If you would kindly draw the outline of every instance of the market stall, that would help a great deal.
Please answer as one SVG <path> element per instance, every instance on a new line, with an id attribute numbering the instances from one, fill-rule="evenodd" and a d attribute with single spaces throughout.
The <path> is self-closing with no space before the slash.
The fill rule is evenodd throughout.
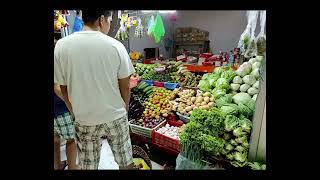
<path id="1" fill-rule="evenodd" d="M 135 82 L 136 87 L 132 86 L 132 95 L 129 113 L 129 120 L 131 128 L 133 143 L 146 144 L 150 147 L 156 147 L 162 151 L 172 155 L 176 159 L 175 169 L 229 169 L 236 168 L 265 169 L 264 161 L 257 162 L 252 157 L 248 161 L 248 155 L 256 144 L 257 139 L 253 134 L 260 133 L 255 129 L 260 129 L 262 120 L 255 113 L 260 110 L 261 103 L 256 103 L 260 91 L 265 92 L 261 88 L 261 68 L 265 63 L 265 32 L 260 33 L 257 40 L 252 34 L 253 21 L 257 21 L 257 14 L 250 11 L 248 15 L 248 26 L 244 33 L 250 32 L 245 36 L 241 36 L 238 48 L 234 48 L 231 54 L 220 52 L 220 54 L 202 53 L 195 59 L 188 53 L 182 52 L 175 58 L 169 58 L 162 60 L 155 58 L 152 62 L 144 63 L 142 55 L 139 59 L 139 52 L 131 52 L 130 56 L 134 63 L 136 73 L 131 80 Z M 266 15 L 261 12 L 262 23 Z"/>

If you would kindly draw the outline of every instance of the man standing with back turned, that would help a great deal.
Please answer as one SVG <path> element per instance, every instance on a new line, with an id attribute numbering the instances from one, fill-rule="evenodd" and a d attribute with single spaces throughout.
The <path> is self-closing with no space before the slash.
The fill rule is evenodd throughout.
<path id="1" fill-rule="evenodd" d="M 60 84 L 63 97 L 65 102 L 70 104 L 73 113 L 75 117 L 75 129 L 78 137 L 80 162 L 82 169 L 98 169 L 101 147 L 101 137 L 106 135 L 109 144 L 113 152 L 116 161 L 121 169 L 128 169 L 133 167 L 132 149 L 129 132 L 129 126 L 127 118 L 127 114 L 130 97 L 129 82 L 129 78 L 135 71 L 125 48 L 120 42 L 106 35 L 110 29 L 111 11 L 99 10 L 82 10 L 82 17 L 84 24 L 83 31 L 76 32 L 58 41 L 55 48 L 54 57 L 54 80 L 56 84 Z"/>

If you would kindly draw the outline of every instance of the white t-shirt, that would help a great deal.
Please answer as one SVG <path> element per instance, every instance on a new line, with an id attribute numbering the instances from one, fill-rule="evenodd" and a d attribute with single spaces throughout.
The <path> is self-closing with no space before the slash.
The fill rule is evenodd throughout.
<path id="1" fill-rule="evenodd" d="M 54 53 L 54 82 L 61 85 L 67 85 L 69 98 L 75 115 L 75 121 L 83 125 L 92 126 L 112 121 L 122 117 L 126 115 L 125 104 L 121 96 L 118 83 L 118 79 L 126 78 L 135 72 L 135 71 L 125 47 L 118 41 L 98 31 L 80 31 L 59 40 L 56 45 Z"/>

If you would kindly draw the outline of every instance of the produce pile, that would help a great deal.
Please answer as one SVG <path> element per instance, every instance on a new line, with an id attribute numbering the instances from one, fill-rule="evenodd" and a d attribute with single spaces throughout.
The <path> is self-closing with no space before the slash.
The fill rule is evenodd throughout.
<path id="1" fill-rule="evenodd" d="M 181 61 L 178 62 L 174 61 L 169 61 L 169 62 L 162 64 L 148 64 L 136 63 L 135 66 L 136 71 L 143 80 L 151 80 L 163 82 L 167 82 L 178 83 L 183 87 L 196 87 L 201 79 L 201 75 L 196 75 L 187 70 L 187 68 L 183 66 Z M 156 72 L 155 68 L 157 67 L 164 67 L 165 69 L 164 71 L 160 72 Z"/>
<path id="2" fill-rule="evenodd" d="M 259 91 L 259 84 L 260 74 L 259 72 L 263 58 L 263 56 L 257 56 L 256 58 L 252 58 L 247 62 L 244 63 L 235 71 L 237 75 L 233 80 L 231 86 L 231 88 L 234 94 L 241 92 L 249 94 L 255 100 Z"/>
<path id="3" fill-rule="evenodd" d="M 179 135 L 181 132 L 181 127 L 171 126 L 167 123 L 166 125 L 160 128 L 155 132 L 157 132 L 164 135 L 177 140 L 180 140 Z"/>
<path id="4" fill-rule="evenodd" d="M 171 108 L 171 111 L 175 111 L 185 116 L 190 116 L 195 109 L 202 109 L 207 110 L 214 106 L 214 100 L 211 96 L 210 92 L 208 92 L 202 93 L 202 92 L 198 90 L 198 91 L 191 89 L 183 89 L 179 88 L 181 89 L 175 89 L 170 97 L 171 101 L 169 101 L 169 108 Z"/>
<path id="5" fill-rule="evenodd" d="M 139 119 L 134 119 L 130 121 L 130 123 L 136 125 L 152 129 L 153 128 L 160 124 L 161 122 L 165 121 L 165 118 L 163 117 L 159 117 L 161 118 L 157 119 L 150 117 L 143 117 Z"/>
<path id="6" fill-rule="evenodd" d="M 167 117 L 170 112 L 171 112 L 169 106 L 169 98 L 172 92 L 172 91 L 162 88 L 152 87 L 154 88 L 154 92 L 149 98 L 145 100 L 144 105 L 145 108 L 144 113 L 143 111 L 145 117 L 151 117 L 156 119 L 160 119 L 160 116 Z"/>
<path id="7" fill-rule="evenodd" d="M 251 119 L 252 119 L 255 109 L 255 99 L 259 91 L 258 89 L 259 85 L 259 70 L 261 61 L 261 57 L 257 57 L 241 65 L 237 71 L 234 71 L 226 67 L 222 67 L 216 68 L 212 74 L 205 74 L 199 84 L 200 89 L 206 93 L 210 93 L 213 98 L 215 106 L 208 109 L 198 108 L 192 111 L 190 121 L 186 126 L 184 131 L 180 136 L 183 151 L 189 151 L 184 155 L 188 156 L 189 153 L 191 157 L 193 152 L 197 152 L 197 156 L 198 160 L 203 159 L 208 155 L 210 155 L 228 160 L 234 167 L 255 167 L 256 164 L 249 163 L 247 158 L 249 149 L 249 144 L 252 125 Z M 244 84 L 251 86 L 244 91 L 239 90 Z M 234 83 L 239 85 L 239 89 L 233 90 Z M 256 88 L 249 91 L 250 88 Z"/>

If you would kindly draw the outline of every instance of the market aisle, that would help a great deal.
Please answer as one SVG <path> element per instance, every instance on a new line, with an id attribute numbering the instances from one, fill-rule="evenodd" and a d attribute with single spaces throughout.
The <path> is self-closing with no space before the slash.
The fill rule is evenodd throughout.
<path id="1" fill-rule="evenodd" d="M 99 167 L 98 169 L 101 170 L 118 170 L 119 168 L 118 164 L 115 162 L 114 157 L 109 145 L 106 140 L 103 140 L 102 144 L 100 160 Z M 64 145 L 62 146 L 61 147 L 61 159 L 62 161 L 66 160 L 65 147 L 65 145 Z M 162 170 L 163 168 L 162 166 L 152 161 L 152 166 L 154 170 Z"/>

